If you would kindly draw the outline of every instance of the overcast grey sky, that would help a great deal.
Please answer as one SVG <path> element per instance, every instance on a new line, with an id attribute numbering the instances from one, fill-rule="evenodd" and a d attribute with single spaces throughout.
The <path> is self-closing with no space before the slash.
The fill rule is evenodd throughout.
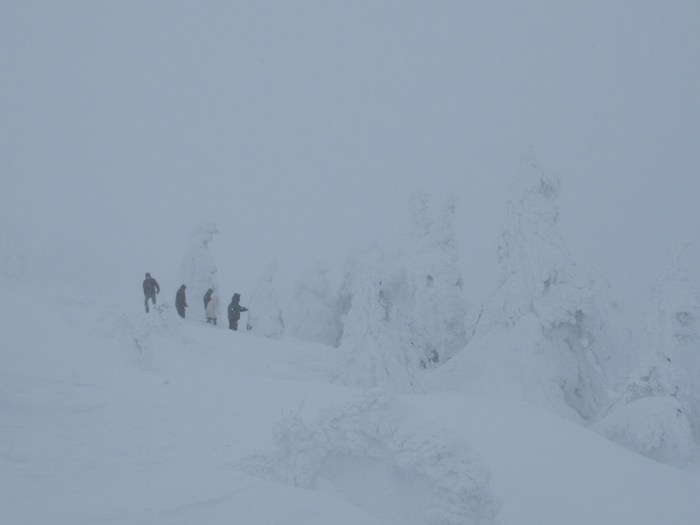
<path id="1" fill-rule="evenodd" d="M 160 276 L 175 293 L 177 270 L 189 230 L 200 220 L 216 220 L 221 228 L 215 250 L 224 286 L 250 292 L 263 264 L 276 255 L 289 277 L 319 257 L 338 269 L 346 253 L 364 242 L 391 242 L 405 231 L 408 195 L 419 186 L 435 193 L 456 192 L 460 198 L 459 237 L 469 300 L 480 300 L 496 275 L 495 249 L 503 219 L 507 185 L 524 150 L 532 146 L 542 165 L 562 178 L 562 233 L 581 265 L 600 267 L 630 306 L 645 299 L 651 279 L 682 238 L 697 239 L 700 226 L 700 4 L 694 1 L 492 2 L 313 2 L 33 2 L 4 0 L 0 22 L 0 171 L 3 180 L 0 219 L 23 238 L 33 269 L 70 282 L 103 281 L 116 288 L 138 288 L 144 271 Z"/>

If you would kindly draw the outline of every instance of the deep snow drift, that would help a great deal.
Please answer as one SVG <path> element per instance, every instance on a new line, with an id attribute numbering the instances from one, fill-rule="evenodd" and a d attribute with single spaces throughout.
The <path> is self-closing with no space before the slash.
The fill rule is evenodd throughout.
<path id="1" fill-rule="evenodd" d="M 106 306 L 85 297 L 11 288 L 0 309 L 0 321 L 4 339 L 0 380 L 0 506 L 3 522 L 21 525 L 96 523 L 150 524 L 198 523 L 401 524 L 499 523 L 503 525 L 697 523 L 700 513 L 700 476 L 650 460 L 614 444 L 594 432 L 526 402 L 445 391 L 403 396 L 384 389 L 357 390 L 328 381 L 342 360 L 342 350 L 325 345 L 270 339 L 207 325 L 195 314 L 181 321 L 167 304 L 145 315 L 139 304 Z M 41 305 L 41 324 L 26 313 L 35 311 Z"/>

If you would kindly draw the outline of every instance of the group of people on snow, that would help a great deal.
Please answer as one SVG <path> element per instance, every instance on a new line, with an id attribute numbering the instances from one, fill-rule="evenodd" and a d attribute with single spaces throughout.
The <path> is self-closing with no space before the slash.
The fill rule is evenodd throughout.
<path id="1" fill-rule="evenodd" d="M 216 325 L 217 321 L 219 302 L 218 294 L 212 288 L 208 289 L 203 298 L 206 319 L 208 323 Z M 229 330 L 238 330 L 238 322 L 240 319 L 241 313 L 249 310 L 240 304 L 240 293 L 234 293 L 231 302 L 228 307 Z M 149 313 L 149 299 L 154 306 L 156 303 L 156 296 L 160 291 L 159 283 L 148 273 L 146 273 L 143 283 L 143 290 L 145 298 L 145 312 Z M 175 304 L 177 312 L 180 317 L 185 318 L 185 310 L 188 306 L 186 300 L 186 285 L 182 284 L 176 294 Z"/>

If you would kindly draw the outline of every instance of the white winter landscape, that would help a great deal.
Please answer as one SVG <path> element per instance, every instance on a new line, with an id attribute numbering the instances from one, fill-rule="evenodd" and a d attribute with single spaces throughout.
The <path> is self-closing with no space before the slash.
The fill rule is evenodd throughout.
<path id="1" fill-rule="evenodd" d="M 23 2 L 3 1 L 0 25 L 0 525 L 249 525 L 698 525 L 700 518 L 700 9 L 694 2 L 347 2 Z M 159 291 L 145 312 L 145 272 L 157 279 Z M 187 308 L 183 319 L 176 310 L 176 292 L 185 284 Z M 230 330 L 235 294 L 241 294 L 238 330 Z"/>

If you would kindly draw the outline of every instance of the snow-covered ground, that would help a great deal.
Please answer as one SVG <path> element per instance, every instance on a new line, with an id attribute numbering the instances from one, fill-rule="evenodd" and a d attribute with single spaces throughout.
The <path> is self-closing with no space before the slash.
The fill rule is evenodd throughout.
<path id="1" fill-rule="evenodd" d="M 342 361 L 339 349 L 313 343 L 270 339 L 205 324 L 196 305 L 185 322 L 167 305 L 148 315 L 141 312 L 138 296 L 132 304 L 104 304 L 89 297 L 49 290 L 8 288 L 0 305 L 0 325 L 3 335 L 0 392 L 0 522 L 14 525 L 139 524 L 416 524 L 499 523 L 503 525 L 697 524 L 700 520 L 700 473 L 695 465 L 684 469 L 667 466 L 622 448 L 581 425 L 529 403 L 465 390 L 442 391 L 434 380 L 428 393 L 401 396 L 385 389 L 355 389 L 332 382 L 330 377 Z"/>

